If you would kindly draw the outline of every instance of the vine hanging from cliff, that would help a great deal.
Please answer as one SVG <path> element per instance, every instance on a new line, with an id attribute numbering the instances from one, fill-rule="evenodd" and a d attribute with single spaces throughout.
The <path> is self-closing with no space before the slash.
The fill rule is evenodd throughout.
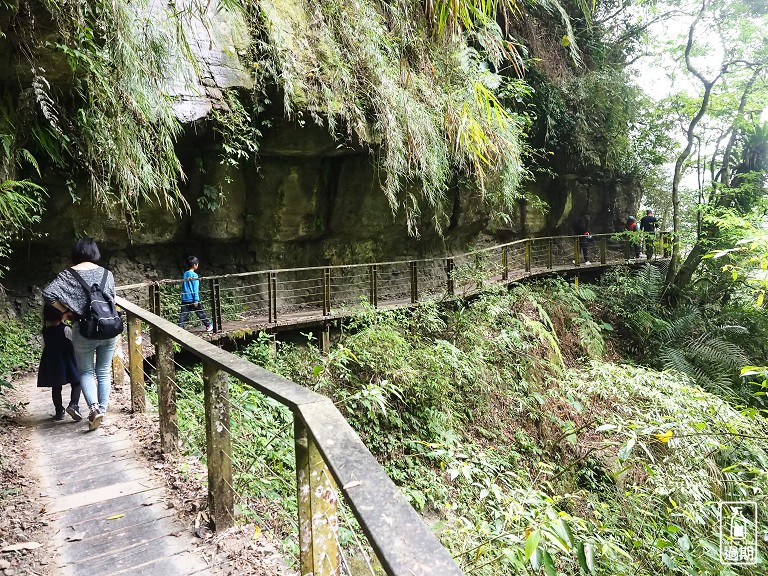
<path id="1" fill-rule="evenodd" d="M 88 178 L 93 199 L 100 206 L 118 206 L 125 210 L 134 210 L 143 202 L 155 203 L 177 211 L 186 205 L 177 185 L 183 174 L 173 146 L 180 130 L 165 88 L 169 78 L 181 77 L 179 55 L 190 54 L 176 18 L 147 2 L 106 1 L 60 3 L 44 0 L 38 4 L 28 0 L 19 4 L 16 20 L 12 19 L 6 35 L 9 41 L 16 43 L 33 72 L 27 87 L 22 77 L 15 108 L 34 107 L 37 111 L 27 119 L 26 131 L 34 136 L 31 144 L 52 163 L 64 168 L 69 178 L 82 171 Z M 72 90 L 52 91 L 47 72 L 38 59 L 40 53 L 50 53 L 51 49 L 65 58 L 70 73 L 57 70 L 57 85 L 68 84 Z M 40 15 L 30 21 L 24 18 L 30 14 Z"/>
<path id="2" fill-rule="evenodd" d="M 511 212 L 526 170 L 523 165 L 525 116 L 503 107 L 497 95 L 506 88 L 501 76 L 488 69 L 481 54 L 469 47 L 466 36 L 439 40 L 433 37 L 424 10 L 412 2 L 383 3 L 374 1 L 328 0 L 316 3 L 263 1 L 251 6 L 250 18 L 254 37 L 252 60 L 257 79 L 263 84 L 277 84 L 284 92 L 284 105 L 287 115 L 308 115 L 343 140 L 363 143 L 376 155 L 381 172 L 382 187 L 393 211 L 405 210 L 410 232 L 417 235 L 424 209 L 433 215 L 432 225 L 440 231 L 448 224 L 447 190 L 463 178 L 479 195 L 503 212 Z M 500 35 L 501 31 L 488 20 L 487 32 Z M 476 27 L 486 29 L 483 21 Z"/>

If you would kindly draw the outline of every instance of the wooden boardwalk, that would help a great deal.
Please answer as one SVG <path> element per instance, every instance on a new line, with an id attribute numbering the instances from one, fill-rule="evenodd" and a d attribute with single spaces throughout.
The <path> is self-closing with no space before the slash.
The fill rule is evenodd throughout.
<path id="1" fill-rule="evenodd" d="M 30 464 L 37 469 L 41 484 L 41 500 L 52 535 L 50 559 L 62 576 L 92 576 L 96 574 L 158 576 L 213 575 L 202 556 L 194 552 L 194 537 L 189 529 L 178 522 L 174 509 L 166 507 L 164 500 L 165 488 L 149 474 L 147 463 L 135 451 L 133 442 L 127 431 L 113 422 L 125 417 L 111 408 L 105 423 L 100 429 L 89 432 L 86 421 L 75 422 L 68 416 L 58 423 L 51 420 L 53 409 L 48 389 L 35 389 L 34 376 L 16 384 L 26 389 L 30 400 L 24 424 L 30 427 L 31 444 L 36 457 Z M 66 404 L 69 388 L 65 387 L 64 394 Z"/>

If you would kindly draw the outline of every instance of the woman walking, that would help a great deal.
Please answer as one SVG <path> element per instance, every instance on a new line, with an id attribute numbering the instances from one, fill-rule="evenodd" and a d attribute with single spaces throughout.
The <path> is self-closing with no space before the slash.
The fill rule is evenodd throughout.
<path id="1" fill-rule="evenodd" d="M 89 429 L 93 430 L 99 427 L 107 410 L 111 389 L 111 363 L 118 336 L 105 339 L 88 339 L 82 335 L 76 323 L 73 333 L 73 345 L 78 368 L 80 372 L 82 392 L 89 407 Z M 101 257 L 97 244 L 92 238 L 84 238 L 77 241 L 73 247 L 71 255 L 72 268 L 88 285 L 103 284 L 103 293 L 114 301 L 115 293 L 115 282 L 111 272 L 97 264 Z M 43 291 L 43 297 L 45 301 L 63 312 L 72 311 L 79 319 L 87 314 L 89 306 L 89 295 L 76 277 L 69 269 L 64 269 Z"/>

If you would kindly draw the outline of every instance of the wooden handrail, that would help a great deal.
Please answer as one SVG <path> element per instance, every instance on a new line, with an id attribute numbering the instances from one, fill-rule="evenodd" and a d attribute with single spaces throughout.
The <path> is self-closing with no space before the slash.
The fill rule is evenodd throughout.
<path id="1" fill-rule="evenodd" d="M 222 429 L 229 430 L 229 426 L 215 426 L 216 419 L 228 414 L 228 399 L 220 396 L 226 393 L 226 387 L 215 385 L 222 380 L 220 372 L 234 377 L 287 407 L 293 412 L 296 431 L 300 539 L 302 543 L 301 573 L 329 574 L 333 571 L 314 572 L 313 566 L 319 566 L 317 554 L 323 553 L 326 561 L 333 556 L 327 549 L 333 539 L 328 537 L 328 531 L 333 531 L 333 522 L 323 520 L 337 515 L 312 515 L 309 501 L 309 515 L 303 501 L 307 494 L 318 494 L 326 490 L 315 490 L 324 475 L 318 472 L 313 454 L 319 454 L 333 479 L 359 523 L 387 574 L 399 576 L 428 575 L 453 576 L 463 574 L 457 564 L 405 498 L 330 399 L 312 391 L 197 337 L 167 320 L 134 304 L 122 297 L 116 297 L 116 304 L 127 313 L 129 326 L 135 327 L 140 320 L 152 328 L 159 350 L 166 355 L 169 349 L 168 342 L 174 341 L 203 362 L 206 383 L 205 390 L 206 418 L 208 431 L 216 430 L 218 435 L 207 443 L 209 470 L 209 503 L 218 527 L 229 525 L 233 517 L 231 467 L 218 467 L 213 463 L 223 461 L 220 452 L 227 449 L 228 441 L 222 437 Z M 160 440 L 164 450 L 172 450 L 176 422 L 160 422 L 161 430 L 166 437 Z M 162 414 L 175 419 L 174 397 L 164 385 Z M 132 333 L 133 340 L 128 343 L 134 355 L 129 363 L 132 372 L 142 368 L 134 359 L 142 339 Z M 166 358 L 162 365 L 166 371 L 174 368 Z M 167 382 L 168 372 L 159 375 L 159 380 Z M 304 545 L 308 537 L 312 545 L 307 549 Z M 216 413 L 208 413 L 215 406 L 220 407 Z"/>

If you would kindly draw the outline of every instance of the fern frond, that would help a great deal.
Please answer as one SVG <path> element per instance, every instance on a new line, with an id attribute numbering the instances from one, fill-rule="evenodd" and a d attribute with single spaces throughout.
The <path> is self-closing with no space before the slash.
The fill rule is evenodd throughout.
<path id="1" fill-rule="evenodd" d="M 665 347 L 659 351 L 659 359 L 664 370 L 674 371 L 684 375 L 697 382 L 697 369 L 689 360 L 683 351 L 677 348 Z"/>
<path id="2" fill-rule="evenodd" d="M 40 168 L 38 163 L 35 157 L 25 148 L 20 148 L 17 152 L 21 158 L 31 165 L 39 176 L 41 175 Z"/>
<path id="3" fill-rule="evenodd" d="M 661 332 L 660 338 L 663 342 L 673 346 L 678 342 L 690 336 L 691 333 L 696 331 L 697 326 L 701 323 L 702 319 L 701 312 L 695 308 L 691 308 L 687 310 L 683 309 L 677 309 L 674 317 L 668 322 L 668 326 Z"/>
<path id="4" fill-rule="evenodd" d="M 32 88 L 37 102 L 43 115 L 57 134 L 61 135 L 62 133 L 59 122 L 59 114 L 55 103 L 49 94 L 50 90 L 50 85 L 47 79 L 39 73 L 46 71 L 41 68 L 34 68 L 33 73 Z"/>
<path id="5" fill-rule="evenodd" d="M 659 267 L 647 263 L 643 268 L 634 272 L 632 278 L 640 292 L 642 293 L 645 300 L 651 303 L 656 304 L 660 303 L 664 294 L 666 288 L 664 275 Z"/>
<path id="6" fill-rule="evenodd" d="M 741 347 L 724 339 L 708 333 L 701 336 L 697 339 L 689 342 L 687 349 L 690 357 L 713 366 L 717 366 L 728 369 L 736 370 L 749 363 L 749 360 Z"/>

